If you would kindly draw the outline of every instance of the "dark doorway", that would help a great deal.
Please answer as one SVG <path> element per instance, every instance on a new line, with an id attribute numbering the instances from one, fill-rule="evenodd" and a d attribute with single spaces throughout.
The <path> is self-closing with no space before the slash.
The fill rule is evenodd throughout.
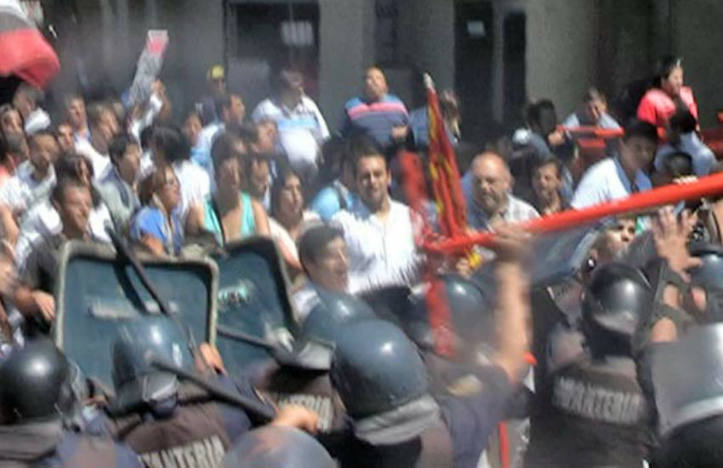
<path id="1" fill-rule="evenodd" d="M 526 67 L 525 63 L 526 43 L 526 15 L 522 13 L 512 13 L 504 19 L 504 54 L 503 58 L 504 68 L 504 98 L 503 117 L 506 124 L 515 126 L 522 123 L 522 110 L 527 100 L 526 95 Z"/>
<path id="2" fill-rule="evenodd" d="M 253 106 L 268 95 L 270 90 L 268 85 L 270 74 L 281 65 L 291 64 L 304 72 L 306 93 L 313 98 L 318 98 L 319 38 L 319 7 L 316 1 L 268 2 L 231 1 L 227 4 L 226 17 L 226 54 L 228 65 L 229 85 L 244 91 L 247 105 Z"/>
<path id="3" fill-rule="evenodd" d="M 461 102 L 463 139 L 474 143 L 481 144 L 494 135 L 494 124 L 491 111 L 491 93 L 493 40 L 493 18 L 492 1 L 481 1 L 459 0 L 455 3 L 455 86 Z"/>

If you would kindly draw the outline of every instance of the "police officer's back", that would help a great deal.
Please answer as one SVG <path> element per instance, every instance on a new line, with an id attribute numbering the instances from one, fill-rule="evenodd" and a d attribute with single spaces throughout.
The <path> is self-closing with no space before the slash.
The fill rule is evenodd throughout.
<path id="1" fill-rule="evenodd" d="M 121 446 L 106 438 L 93 437 L 68 430 L 64 426 L 64 418 L 76 403 L 71 387 L 69 366 L 63 354 L 50 342 L 46 340 L 28 343 L 25 348 L 15 350 L 0 366 L 0 439 L 0 467 L 21 467 L 40 466 L 76 468 L 93 468 L 101 466 L 111 468 L 134 468 L 142 466 L 136 454 L 126 446 Z"/>
<path id="2" fill-rule="evenodd" d="M 497 255 L 495 274 L 498 291 L 496 309 L 503 312 L 495 315 L 498 347 L 489 367 L 477 371 L 485 389 L 468 397 L 450 397 L 435 399 L 430 393 L 427 371 L 418 350 L 399 328 L 388 322 L 377 320 L 360 321 L 347 325 L 338 337 L 331 370 L 332 381 L 347 410 L 350 419 L 349 434 L 344 443 L 327 446 L 344 468 L 474 467 L 486 445 L 488 437 L 504 414 L 505 404 L 525 368 L 524 355 L 527 351 L 527 327 L 529 312 L 527 275 L 522 265 L 526 244 L 524 233 L 505 226 L 500 226 L 495 250 Z"/>
<path id="3" fill-rule="evenodd" d="M 173 373 L 159 371 L 150 365 L 149 356 L 159 357 L 181 368 L 189 369 L 193 364 L 193 358 L 177 327 L 171 322 L 159 316 L 158 320 L 141 320 L 128 324 L 121 332 L 118 339 L 113 345 L 113 378 L 117 396 L 110 409 L 113 416 L 113 431 L 117 438 L 129 444 L 140 456 L 146 466 L 159 467 L 178 466 L 180 456 L 185 466 L 214 467 L 219 466 L 224 453 L 235 439 L 251 428 L 251 421 L 243 410 L 215 402 L 211 396 L 197 387 L 190 385 L 182 385 Z M 238 391 L 234 384 L 226 379 L 225 384 L 230 391 Z M 255 398 L 248 386 L 248 397 Z"/>
<path id="4" fill-rule="evenodd" d="M 280 362 L 279 358 L 256 363 L 248 367 L 246 371 L 254 386 L 277 405 L 296 404 L 303 406 L 317 413 L 320 421 L 319 430 L 326 434 L 338 430 L 343 424 L 345 413 L 343 406 L 335 395 L 329 379 L 329 362 L 325 359 L 314 359 L 314 363 L 307 363 L 303 349 L 295 362 Z M 316 290 L 319 303 L 313 307 L 304 321 L 297 342 L 318 345 L 318 357 L 333 346 L 341 329 L 350 323 L 364 319 L 375 318 L 375 314 L 365 302 L 348 294 L 331 291 L 317 285 Z"/>
<path id="5" fill-rule="evenodd" d="M 640 316 L 652 306 L 653 294 L 647 280 L 639 270 L 621 263 L 612 263 L 598 267 L 585 294 L 583 305 L 582 331 L 588 347 L 586 352 L 574 354 L 567 359 L 559 349 L 577 349 L 567 345 L 568 340 L 578 340 L 576 334 L 562 331 L 552 335 L 550 342 L 552 358 L 546 373 L 540 380 L 532 423 L 531 439 L 526 458 L 526 466 L 535 468 L 596 467 L 640 467 L 647 453 L 647 446 L 650 442 L 649 413 L 645 398 L 638 382 L 635 362 L 632 358 L 632 338 Z"/>

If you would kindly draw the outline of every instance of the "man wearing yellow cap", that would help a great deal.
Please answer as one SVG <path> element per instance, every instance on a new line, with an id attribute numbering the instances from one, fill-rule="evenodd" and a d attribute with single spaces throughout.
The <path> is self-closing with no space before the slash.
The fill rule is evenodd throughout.
<path id="1" fill-rule="evenodd" d="M 205 126 L 218 120 L 218 111 L 215 105 L 215 100 L 226 93 L 225 69 L 222 65 L 216 64 L 209 68 L 207 73 L 208 93 L 202 97 L 198 105 L 202 121 L 202 125 Z"/>

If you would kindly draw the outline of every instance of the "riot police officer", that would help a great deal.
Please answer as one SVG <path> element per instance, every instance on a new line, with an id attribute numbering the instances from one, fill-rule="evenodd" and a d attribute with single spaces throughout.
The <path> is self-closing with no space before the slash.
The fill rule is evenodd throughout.
<path id="1" fill-rule="evenodd" d="M 550 337 L 551 354 L 546 374 L 541 377 L 532 418 L 531 437 L 526 458 L 526 466 L 538 468 L 560 468 L 576 466 L 595 467 L 640 467 L 647 453 L 647 446 L 650 442 L 649 413 L 643 393 L 638 382 L 635 362 L 632 358 L 632 339 L 640 316 L 652 307 L 653 291 L 645 276 L 639 270 L 621 263 L 610 263 L 597 267 L 584 294 L 582 309 L 582 330 L 587 346 L 586 352 L 579 354 L 576 346 L 568 346 L 564 342 L 574 335 L 567 333 Z M 577 350 L 569 355 L 560 351 L 565 349 Z"/>
<path id="2" fill-rule="evenodd" d="M 64 355 L 49 341 L 41 340 L 29 343 L 24 348 L 14 350 L 0 366 L 0 466 L 10 467 L 48 466 L 74 468 L 94 468 L 99 466 L 125 468 L 141 467 L 137 455 L 125 445 L 118 445 L 108 438 L 95 437 L 71 431 L 65 427 L 64 420 L 76 404 L 70 381 L 70 368 Z"/>
<path id="3" fill-rule="evenodd" d="M 481 391 L 468 396 L 447 396 L 436 399 L 431 395 L 427 370 L 417 348 L 398 327 L 389 322 L 380 320 L 363 320 L 347 324 L 338 334 L 331 371 L 332 382 L 348 412 L 350 424 L 345 438 L 326 445 L 344 468 L 369 467 L 453 467 L 464 468 L 476 466 L 490 434 L 503 416 L 506 402 L 525 369 L 524 355 L 527 350 L 527 325 L 529 317 L 528 280 L 522 260 L 526 245 L 524 233 L 502 225 L 497 231 L 495 275 L 499 292 L 496 307 L 501 313 L 495 315 L 495 328 L 498 332 L 496 350 L 488 366 L 476 368 L 476 375 L 482 384 Z"/>
<path id="4" fill-rule="evenodd" d="M 313 368 L 299 364 L 283 363 L 270 358 L 267 362 L 253 364 L 246 372 L 252 379 L 252 384 L 277 405 L 290 403 L 305 406 L 319 415 L 319 431 L 325 434 L 336 431 L 342 426 L 346 414 L 343 407 L 335 396 L 329 379 L 328 366 Z M 365 319 L 375 318 L 375 314 L 368 305 L 361 300 L 348 294 L 337 292 L 318 286 L 316 290 L 318 302 L 309 313 L 301 328 L 299 338 L 303 341 L 321 342 L 330 345 L 334 344 L 341 329 L 350 323 Z"/>
<path id="5" fill-rule="evenodd" d="M 151 358 L 171 363 L 177 368 L 191 370 L 194 358 L 174 322 L 165 317 L 131 321 L 122 329 L 113 345 L 113 381 L 118 395 L 108 410 L 113 417 L 113 434 L 133 448 L 147 467 L 218 467 L 226 451 L 237 437 L 249 430 L 254 422 L 262 422 L 251 413 L 237 407 L 222 403 L 206 390 L 191 384 L 181 384 L 175 372 L 163 371 L 154 366 Z M 302 427 L 313 430 L 316 423 L 315 416 L 300 407 L 287 407 L 278 413 L 274 423 Z M 218 381 L 227 391 L 239 394 L 258 405 L 266 404 L 256 394 L 247 382 L 235 382 L 220 376 Z"/>

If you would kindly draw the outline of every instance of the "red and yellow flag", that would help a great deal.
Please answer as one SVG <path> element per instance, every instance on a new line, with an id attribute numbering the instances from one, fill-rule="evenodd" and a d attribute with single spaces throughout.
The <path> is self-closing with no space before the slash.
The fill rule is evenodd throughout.
<path id="1" fill-rule="evenodd" d="M 456 162 L 456 158 L 441 115 L 436 89 L 430 75 L 424 74 L 424 80 L 427 91 L 427 108 L 429 136 L 429 146 L 428 151 L 430 176 L 432 180 L 433 195 L 437 206 L 441 234 L 448 237 L 455 237 L 465 234 L 466 228 L 466 209 L 464 196 L 462 192 L 460 173 Z"/>

